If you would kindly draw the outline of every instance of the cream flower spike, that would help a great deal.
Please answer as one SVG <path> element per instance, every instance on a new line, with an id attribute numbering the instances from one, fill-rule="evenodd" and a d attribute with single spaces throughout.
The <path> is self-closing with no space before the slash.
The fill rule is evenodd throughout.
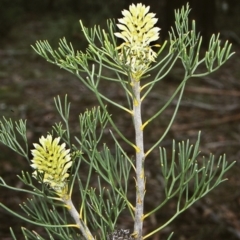
<path id="1" fill-rule="evenodd" d="M 66 143 L 59 145 L 60 137 L 52 139 L 52 135 L 47 135 L 47 137 L 42 136 L 39 140 L 40 144 L 33 144 L 35 149 L 31 150 L 33 157 L 31 167 L 37 170 L 33 174 L 34 177 L 38 173 L 36 172 L 43 173 L 43 182 L 49 185 L 58 195 L 62 197 L 66 197 L 68 189 L 67 184 L 67 178 L 69 177 L 68 170 L 72 165 L 70 154 L 69 155 L 70 150 L 65 149 Z"/>
<path id="2" fill-rule="evenodd" d="M 120 19 L 118 19 L 119 23 L 117 26 L 121 31 L 114 34 L 125 41 L 125 42 L 116 49 L 121 49 L 120 60 L 125 64 L 130 67 L 132 77 L 136 78 L 140 78 L 149 67 L 150 63 L 155 61 L 157 55 L 151 48 L 150 43 L 159 39 L 159 34 L 160 28 L 154 26 L 158 20 L 153 13 L 149 13 L 149 6 L 147 7 L 139 2 L 137 5 L 131 4 L 128 10 L 123 10 L 122 13 L 124 17 Z"/>

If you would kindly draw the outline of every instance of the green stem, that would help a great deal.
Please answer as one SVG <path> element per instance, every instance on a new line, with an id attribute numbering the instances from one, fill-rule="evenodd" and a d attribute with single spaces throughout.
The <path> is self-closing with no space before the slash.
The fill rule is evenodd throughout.
<path id="1" fill-rule="evenodd" d="M 146 239 L 159 231 L 168 225 L 181 213 L 186 209 L 182 209 L 182 210 L 176 212 L 173 216 L 174 217 L 172 217 L 164 224 L 154 230 L 148 234 L 143 237 L 143 239 Z"/>
<path id="2" fill-rule="evenodd" d="M 173 95 L 160 111 L 159 111 L 151 118 L 146 122 L 143 124 L 143 128 L 153 119 L 157 116 L 168 106 L 175 96 L 176 93 L 181 89 L 181 90 L 177 103 L 176 107 L 169 123 L 166 129 L 159 140 L 146 152 L 145 157 L 157 146 L 160 144 L 160 143 L 164 138 L 168 132 L 172 125 L 177 113 L 178 109 L 180 105 L 184 90 L 187 79 L 186 77 L 185 79 L 180 85 Z"/>

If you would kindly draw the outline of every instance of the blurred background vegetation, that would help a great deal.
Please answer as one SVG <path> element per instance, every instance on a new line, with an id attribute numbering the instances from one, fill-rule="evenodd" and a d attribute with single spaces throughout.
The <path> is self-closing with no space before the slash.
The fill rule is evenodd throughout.
<path id="1" fill-rule="evenodd" d="M 175 231 L 173 239 L 187 240 L 194 239 L 236 240 L 240 238 L 240 193 L 239 189 L 240 181 L 239 161 L 240 151 L 240 71 L 239 67 L 240 61 L 239 51 L 240 45 L 240 0 L 234 0 L 147 0 L 141 2 L 150 6 L 150 11 L 156 13 L 159 20 L 157 24 L 161 29 L 161 35 L 160 44 L 168 37 L 167 33 L 174 22 L 174 10 L 189 2 L 192 11 L 190 17 L 197 21 L 197 29 L 203 35 L 205 47 L 211 33 L 221 33 L 223 42 L 228 39 L 233 43 L 233 50 L 237 52 L 230 61 L 219 71 L 209 76 L 189 82 L 183 102 L 177 118 L 163 145 L 167 148 L 171 147 L 172 137 L 177 140 L 196 139 L 198 131 L 202 129 L 202 153 L 206 155 L 210 152 L 216 153 L 217 158 L 220 154 L 227 153 L 229 161 L 237 160 L 237 164 L 228 175 L 229 180 L 178 218 L 168 227 L 152 239 L 166 239 L 170 232 Z M 126 9 L 132 3 L 136 3 L 140 1 L 114 0 L 90 0 L 86 1 L 76 0 L 13 0 L 0 0 L 0 115 L 16 119 L 22 118 L 28 120 L 28 137 L 30 146 L 43 134 L 50 130 L 52 125 L 60 120 L 54 108 L 53 97 L 68 94 L 72 103 L 71 120 L 73 131 L 77 130 L 77 114 L 98 104 L 96 100 L 88 90 L 78 82 L 74 76 L 48 63 L 36 55 L 30 46 L 38 40 L 48 40 L 52 46 L 57 47 L 59 38 L 66 37 L 77 50 L 86 48 L 86 43 L 79 26 L 79 19 L 82 19 L 85 25 L 91 27 L 98 24 L 104 27 L 108 18 L 121 18 L 121 10 Z M 181 80 L 182 68 L 178 64 L 162 83 L 157 86 L 144 105 L 144 113 L 150 115 L 168 98 Z M 22 169 L 31 171 L 26 161 L 1 145 L 0 150 L 0 159 L 1 163 L 0 174 L 8 183 L 22 188 L 21 182 L 15 176 L 20 174 Z M 162 193 L 155 191 L 159 183 L 158 163 L 153 155 L 147 171 L 149 182 L 146 192 L 150 195 L 146 203 L 146 209 L 152 207 L 154 203 L 161 200 Z M 12 226 L 21 240 L 20 227 L 27 225 L 0 209 L 0 239 L 6 240 L 10 238 L 9 227 Z M 151 145 L 162 132 L 170 117 L 175 102 L 162 116 L 160 120 L 153 123 L 153 129 L 146 129 L 147 143 Z M 29 196 L 14 193 L 5 189 L 0 189 L 0 201 L 16 211 L 21 212 L 19 204 Z M 173 201 L 161 215 L 156 215 L 146 223 L 145 228 L 146 232 L 167 219 L 173 214 L 175 205 Z M 132 120 L 121 112 L 114 112 L 113 115 L 121 128 L 132 138 L 133 133 L 129 123 Z M 107 83 L 106 92 L 110 97 L 117 97 L 119 101 L 124 102 L 124 95 L 120 90 Z M 123 216 L 118 223 L 119 228 L 131 228 L 131 221 L 128 216 Z M 30 225 L 30 228 L 41 232 L 38 228 Z M 126 150 L 133 154 L 131 149 Z"/>
<path id="2" fill-rule="evenodd" d="M 51 39 L 62 35 L 81 40 L 81 35 L 79 32 L 78 20 L 82 19 L 88 27 L 96 24 L 104 24 L 106 19 L 111 18 L 116 18 L 121 16 L 120 9 L 126 9 L 132 3 L 139 3 L 135 0 L 131 1 L 121 1 L 115 0 L 109 1 L 91 0 L 87 1 L 75 0 L 34 0 L 36 1 L 20 0 L 11 1 L 5 0 L 1 0 L 0 17 L 0 27 L 1 41 L 8 38 L 11 34 L 13 29 L 18 28 L 26 23 L 38 21 L 38 25 L 33 28 L 37 33 L 47 27 L 49 31 L 44 31 L 44 35 Z M 162 29 L 162 34 L 166 39 L 169 28 L 174 24 L 174 9 L 179 8 L 188 1 L 192 9 L 191 18 L 197 20 L 197 28 L 204 37 L 208 37 L 214 32 L 223 32 L 232 36 L 237 42 L 240 31 L 236 24 L 239 20 L 239 0 L 211 0 L 213 1 L 203 0 L 200 1 L 196 0 L 160 0 L 158 1 L 150 0 L 142 2 L 151 6 L 151 10 L 156 13 L 159 20 L 158 24 Z"/>

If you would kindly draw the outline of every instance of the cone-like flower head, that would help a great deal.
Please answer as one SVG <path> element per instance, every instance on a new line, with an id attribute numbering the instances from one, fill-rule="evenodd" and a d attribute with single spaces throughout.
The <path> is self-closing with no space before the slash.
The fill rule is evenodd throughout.
<path id="1" fill-rule="evenodd" d="M 66 196 L 68 190 L 67 183 L 67 178 L 69 177 L 68 170 L 72 165 L 71 157 L 69 153 L 70 151 L 65 149 L 66 143 L 59 145 L 60 137 L 52 139 L 52 135 L 47 135 L 46 139 L 43 135 L 39 140 L 40 144 L 33 144 L 35 149 L 31 150 L 33 157 L 31 167 L 37 170 L 33 174 L 35 177 L 37 172 L 43 173 L 43 182 L 49 185 L 53 189 L 55 190 L 58 195 L 63 197 Z"/>
<path id="2" fill-rule="evenodd" d="M 160 28 L 154 26 L 158 20 L 153 13 L 149 13 L 149 6 L 147 7 L 139 2 L 137 5 L 131 4 L 129 10 L 123 10 L 122 13 L 124 17 L 120 19 L 118 19 L 119 23 L 117 27 L 122 31 L 115 33 L 115 36 L 122 38 L 125 42 L 117 48 L 121 50 L 120 59 L 125 64 L 130 67 L 131 71 L 132 77 L 136 78 L 140 78 L 148 68 L 151 62 L 154 62 L 157 55 L 151 48 L 149 44 L 153 41 L 159 40 L 159 32 Z"/>

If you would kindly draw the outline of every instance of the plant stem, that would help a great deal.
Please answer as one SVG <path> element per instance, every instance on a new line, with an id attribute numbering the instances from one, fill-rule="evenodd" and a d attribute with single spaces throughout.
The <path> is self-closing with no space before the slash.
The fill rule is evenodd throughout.
<path id="1" fill-rule="evenodd" d="M 64 203 L 67 205 L 69 213 L 70 213 L 81 232 L 83 236 L 86 240 L 95 240 L 90 231 L 83 221 L 80 219 L 79 214 L 72 202 L 71 198 L 67 198 L 69 199 L 64 199 Z"/>
<path id="2" fill-rule="evenodd" d="M 134 231 L 134 235 L 136 239 L 141 240 L 142 238 L 142 234 L 144 210 L 144 204 L 145 186 L 144 163 L 145 158 L 144 153 L 143 133 L 142 124 L 141 108 L 140 89 L 140 82 L 135 80 L 136 79 L 132 79 L 133 97 L 133 121 L 135 129 L 135 133 L 136 155 L 136 203 L 135 216 Z"/>

